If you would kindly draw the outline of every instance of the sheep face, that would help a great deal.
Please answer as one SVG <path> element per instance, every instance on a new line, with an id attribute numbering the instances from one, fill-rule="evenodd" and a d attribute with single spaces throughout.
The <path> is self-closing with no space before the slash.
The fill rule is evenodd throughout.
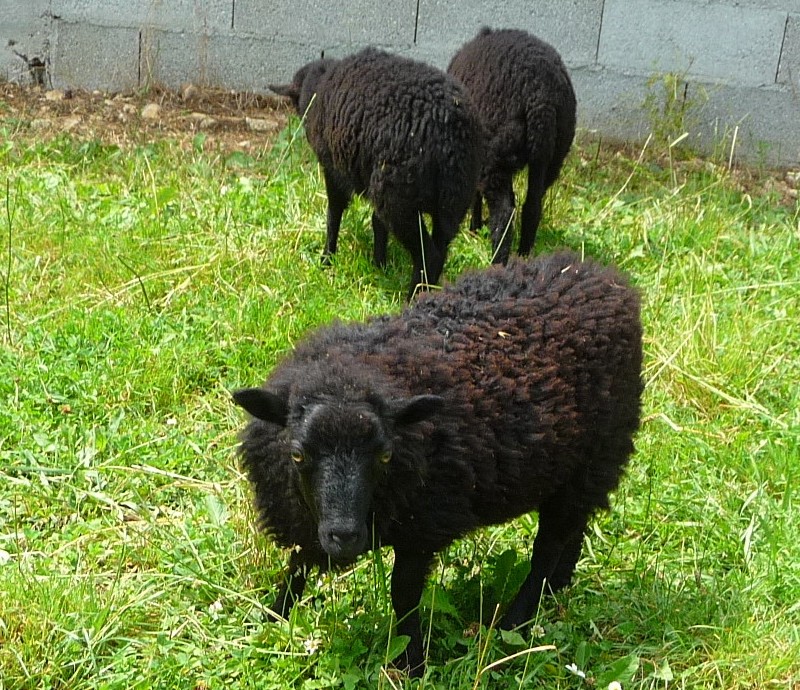
<path id="1" fill-rule="evenodd" d="M 421 395 L 406 399 L 385 401 L 373 395 L 364 401 L 347 401 L 326 399 L 315 401 L 305 399 L 289 404 L 278 395 L 256 388 L 234 392 L 234 400 L 256 417 L 280 425 L 288 438 L 286 463 L 292 463 L 297 472 L 302 496 L 316 524 L 319 544 L 332 561 L 341 564 L 350 562 L 371 546 L 373 499 L 375 488 L 390 472 L 395 435 L 403 426 L 425 420 L 439 408 L 443 400 L 437 396 Z"/>
<path id="2" fill-rule="evenodd" d="M 386 475 L 392 452 L 392 443 L 382 419 L 365 405 L 320 403 L 307 408 L 298 423 L 290 425 L 290 451 L 292 460 L 299 473 L 301 491 L 310 510 L 316 519 L 318 540 L 324 551 L 336 562 L 349 562 L 367 548 L 374 486 Z"/>

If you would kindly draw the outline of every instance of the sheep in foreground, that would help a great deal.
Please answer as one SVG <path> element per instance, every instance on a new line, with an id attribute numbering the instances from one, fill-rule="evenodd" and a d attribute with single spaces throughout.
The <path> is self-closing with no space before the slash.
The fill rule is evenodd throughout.
<path id="1" fill-rule="evenodd" d="M 557 179 L 574 137 L 576 122 L 576 99 L 569 75 L 557 51 L 547 43 L 521 30 L 493 30 L 484 27 L 474 39 L 464 45 L 451 61 L 447 72 L 464 84 L 478 110 L 487 137 L 486 154 L 481 171 L 471 222 L 473 230 L 482 225 L 482 195 L 487 201 L 495 262 L 506 263 L 511 249 L 515 200 L 512 182 L 516 172 L 528 165 L 528 185 L 520 225 L 519 253 L 524 256 L 532 250 L 542 213 L 542 200 L 547 190 Z"/>
<path id="2" fill-rule="evenodd" d="M 482 132 L 477 114 L 462 86 L 443 72 L 422 63 L 369 48 L 341 60 L 324 59 L 306 64 L 295 74 L 291 84 L 270 86 L 277 94 L 289 97 L 297 113 L 305 116 L 306 135 L 322 166 L 328 199 L 327 232 L 323 261 L 335 253 L 342 215 L 354 193 L 364 194 L 373 204 L 374 261 L 379 267 L 385 265 L 388 230 L 394 234 L 414 259 L 409 298 L 419 284 L 437 283 L 445 262 L 447 249 L 471 203 L 477 184 L 482 146 Z M 431 214 L 432 238 L 425 228 L 422 212 Z"/>
<path id="3" fill-rule="evenodd" d="M 545 582 L 553 591 L 568 585 L 580 553 L 587 520 L 596 509 L 605 508 L 633 449 L 632 437 L 639 424 L 642 350 L 638 295 L 618 272 L 566 252 L 529 262 L 520 260 L 467 275 L 438 292 L 426 294 L 398 316 L 376 318 L 364 324 L 334 324 L 312 333 L 275 369 L 263 387 L 237 390 L 232 397 L 254 417 L 242 433 L 241 459 L 253 486 L 261 524 L 280 546 L 292 547 L 287 578 L 272 609 L 285 618 L 303 591 L 309 568 L 346 564 L 371 547 L 393 546 L 395 555 L 390 591 L 400 633 L 411 637 L 406 650 L 394 663 L 418 676 L 424 671 L 424 658 L 418 604 L 434 555 L 453 541 L 480 526 L 500 523 L 537 509 L 540 525 L 533 545 L 531 571 L 500 623 L 509 630 L 532 618 Z"/>

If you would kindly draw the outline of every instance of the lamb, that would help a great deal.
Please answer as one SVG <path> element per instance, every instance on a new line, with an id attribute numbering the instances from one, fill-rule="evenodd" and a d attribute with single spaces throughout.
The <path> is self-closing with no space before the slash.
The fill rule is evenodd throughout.
<path id="1" fill-rule="evenodd" d="M 527 255 L 533 247 L 542 212 L 542 200 L 547 190 L 557 179 L 574 137 L 576 122 L 576 99 L 569 75 L 557 51 L 549 44 L 522 30 L 493 30 L 483 27 L 474 39 L 465 44 L 451 60 L 447 72 L 464 84 L 478 110 L 487 138 L 487 152 L 480 175 L 470 226 L 475 230 L 482 225 L 482 195 L 487 201 L 495 262 L 506 263 L 510 254 L 515 200 L 512 182 L 516 172 L 528 166 L 527 191 L 520 224 L 519 254 Z"/>
<path id="2" fill-rule="evenodd" d="M 411 637 L 395 664 L 419 676 L 425 668 L 418 605 L 434 555 L 456 539 L 481 526 L 502 523 L 536 509 L 540 524 L 532 552 L 530 573 L 501 620 L 502 628 L 511 629 L 526 623 L 535 612 L 545 583 L 554 591 L 569 585 L 581 550 L 584 531 L 594 510 L 608 508 L 608 493 L 616 488 L 631 452 L 640 414 L 642 348 L 638 295 L 617 271 L 565 251 L 531 261 L 513 258 L 509 264 L 467 274 L 438 292 L 426 294 L 399 315 L 378 317 L 363 324 L 334 323 L 307 336 L 274 370 L 263 387 L 236 390 L 232 398 L 253 416 L 241 436 L 240 457 L 253 488 L 261 526 L 283 547 L 292 548 L 287 576 L 271 610 L 285 618 L 302 593 L 310 569 L 348 564 L 370 547 L 393 546 L 395 558 L 390 591 L 400 633 Z"/>
<path id="3" fill-rule="evenodd" d="M 470 205 L 477 184 L 483 140 L 478 116 L 463 88 L 443 72 L 429 65 L 370 48 L 340 60 L 324 59 L 308 63 L 295 74 L 290 84 L 269 86 L 277 94 L 289 97 L 297 113 L 305 116 L 306 136 L 322 167 L 328 200 L 327 237 L 322 260 L 327 262 L 336 251 L 341 218 L 354 193 L 364 194 L 373 205 L 374 263 L 382 268 L 385 264 L 388 231 L 392 232 L 412 256 L 413 268 L 409 299 L 419 284 L 431 284 L 439 281 L 449 245 Z M 430 238 L 421 214 L 430 213 L 433 228 Z"/>

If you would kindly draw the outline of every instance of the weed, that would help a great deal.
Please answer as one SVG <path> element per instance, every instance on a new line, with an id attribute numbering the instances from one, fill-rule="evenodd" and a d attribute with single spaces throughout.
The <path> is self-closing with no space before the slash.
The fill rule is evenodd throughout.
<path id="1" fill-rule="evenodd" d="M 658 148 L 665 147 L 666 152 L 683 144 L 686 156 L 693 156 L 691 149 L 685 146 L 688 133 L 697 128 L 697 110 L 709 99 L 702 85 L 691 84 L 687 81 L 684 74 L 667 73 L 652 75 L 647 82 L 647 93 L 644 100 L 643 108 L 647 114 L 652 134 Z"/>

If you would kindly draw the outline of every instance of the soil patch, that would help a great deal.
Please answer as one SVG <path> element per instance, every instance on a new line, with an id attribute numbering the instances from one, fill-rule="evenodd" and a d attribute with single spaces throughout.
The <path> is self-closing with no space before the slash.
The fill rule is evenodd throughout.
<path id="1" fill-rule="evenodd" d="M 5 123 L 11 136 L 34 139 L 48 139 L 67 133 L 77 138 L 123 146 L 137 145 L 160 138 L 171 138 L 183 144 L 191 144 L 199 133 L 203 134 L 204 145 L 253 153 L 270 146 L 276 135 L 286 124 L 290 111 L 288 104 L 278 97 L 213 89 L 201 89 L 192 85 L 185 86 L 178 92 L 156 89 L 143 93 L 123 93 L 111 95 L 98 91 L 50 90 L 4 82 L 0 84 L 0 123 Z"/>

